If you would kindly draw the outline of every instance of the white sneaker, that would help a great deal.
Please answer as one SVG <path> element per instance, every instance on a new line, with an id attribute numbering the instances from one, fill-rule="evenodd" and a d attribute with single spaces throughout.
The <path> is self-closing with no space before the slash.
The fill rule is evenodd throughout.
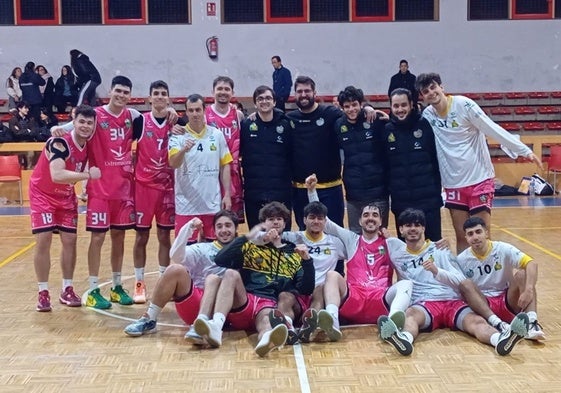
<path id="1" fill-rule="evenodd" d="M 497 324 L 493 326 L 500 334 L 509 328 L 509 324 L 503 321 L 502 321 Z"/>
<path id="2" fill-rule="evenodd" d="M 279 324 L 271 330 L 265 332 L 259 342 L 255 348 L 255 352 L 261 357 L 265 356 L 273 349 L 282 347 L 286 341 L 288 337 L 288 330 L 285 324 Z"/>
<path id="3" fill-rule="evenodd" d="M 539 324 L 537 320 L 529 324 L 529 327 L 528 332 L 525 338 L 531 340 L 545 340 L 545 334 L 542 329 L 541 325 Z"/>
<path id="4" fill-rule="evenodd" d="M 194 325 L 191 325 L 189 329 L 184 336 L 185 340 L 193 344 L 194 345 L 204 345 L 205 342 L 202 336 L 198 335 L 195 329 Z"/>
<path id="5" fill-rule="evenodd" d="M 221 346 L 222 334 L 222 330 L 217 327 L 212 320 L 209 321 L 198 318 L 194 321 L 194 328 L 195 332 L 199 335 L 212 347 L 216 348 Z"/>
<path id="6" fill-rule="evenodd" d="M 387 316 L 380 316 L 377 321 L 379 332 L 381 339 L 392 345 L 400 354 L 406 356 L 410 355 L 413 351 L 413 345 L 407 338 L 398 328 L 391 318 Z"/>
<path id="7" fill-rule="evenodd" d="M 339 326 L 339 322 L 326 310 L 321 309 L 318 313 L 318 325 L 320 329 L 324 331 L 327 335 L 330 341 L 339 341 L 342 337 L 342 333 Z"/>
<path id="8" fill-rule="evenodd" d="M 526 313 L 521 312 L 515 316 L 510 325 L 508 329 L 504 331 L 500 334 L 499 340 L 495 348 L 497 354 L 504 356 L 509 354 L 517 343 L 525 337 L 528 333 L 529 325 L 529 321 L 528 317 Z"/>

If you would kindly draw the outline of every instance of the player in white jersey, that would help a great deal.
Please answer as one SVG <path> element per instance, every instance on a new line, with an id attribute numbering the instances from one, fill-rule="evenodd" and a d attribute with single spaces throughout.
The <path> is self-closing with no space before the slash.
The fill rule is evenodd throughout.
<path id="1" fill-rule="evenodd" d="M 73 131 L 60 137 L 53 137 L 47 141 L 29 181 L 29 189 L 32 231 L 36 240 L 34 259 L 34 265 L 39 287 L 37 311 L 51 311 L 50 297 L 48 289 L 48 281 L 51 264 L 50 254 L 53 232 L 59 231 L 62 245 L 60 260 L 63 280 L 62 290 L 59 299 L 61 303 L 71 307 L 79 307 L 82 301 L 73 291 L 73 278 L 76 261 L 76 251 L 78 211 L 77 201 L 74 189 L 74 183 L 87 179 L 98 179 L 101 175 L 100 169 L 92 166 L 89 171 L 85 171 L 87 160 L 87 141 L 95 130 L 95 112 L 91 107 L 83 105 L 76 108 L 76 115 L 72 123 Z"/>
<path id="2" fill-rule="evenodd" d="M 465 278 L 449 250 L 438 249 L 432 241 L 426 240 L 424 235 L 425 217 L 421 210 L 407 209 L 398 216 L 398 226 L 405 243 L 395 237 L 387 239 L 390 258 L 399 278 L 410 279 L 413 283 L 412 305 L 407 309 L 404 327 L 400 329 L 388 316 L 381 316 L 378 320 L 379 333 L 381 338 L 395 347 L 401 355 L 410 355 L 413 351 L 413 341 L 420 332 L 428 332 L 440 328 L 459 329 L 475 337 L 481 342 L 493 345 L 499 355 L 507 355 L 513 348 L 527 333 L 529 324 L 527 315 L 523 312 L 517 315 L 510 326 L 503 332 L 498 331 L 487 323 L 484 318 L 472 311 L 462 299 L 458 287 Z"/>
<path id="3" fill-rule="evenodd" d="M 192 326 L 184 338 L 196 344 L 204 344 L 203 339 L 195 333 L 192 323 L 197 317 L 206 320 L 212 315 L 215 298 L 223 275 L 227 268 L 217 266 L 214 262 L 214 258 L 221 249 L 235 238 L 238 225 L 237 216 L 228 210 L 222 210 L 214 215 L 213 222 L 217 240 L 213 242 L 198 243 L 186 246 L 187 239 L 192 235 L 193 231 L 201 229 L 203 223 L 199 218 L 194 218 L 182 227 L 174 241 L 170 254 L 173 263 L 165 271 L 156 284 L 150 305 L 142 317 L 127 326 L 124 331 L 127 335 L 135 337 L 155 332 L 157 325 L 157 319 L 165 305 L 171 300 L 175 302 L 176 311 L 185 323 Z"/>
<path id="4" fill-rule="evenodd" d="M 362 231 L 361 235 L 341 227 L 328 219 L 325 228 L 325 232 L 336 236 L 341 240 L 345 248 L 348 259 L 346 265 L 346 278 L 335 271 L 328 271 L 323 292 L 325 307 L 317 313 L 317 320 L 310 318 L 305 322 L 314 330 L 314 325 L 325 332 L 331 341 L 339 341 L 342 337 L 339 321 L 340 314 L 348 323 L 375 323 L 378 317 L 387 313 L 400 324 L 405 318 L 404 310 L 409 306 L 411 294 L 411 282 L 407 280 L 400 281 L 392 285 L 393 269 L 388 258 L 386 240 L 380 235 L 381 219 L 381 210 L 376 204 L 367 204 L 361 211 L 359 222 Z M 315 174 L 307 177 L 305 181 L 310 202 L 319 200 L 315 187 L 318 182 Z"/>
<path id="5" fill-rule="evenodd" d="M 494 169 L 490 156 L 486 140 L 486 135 L 499 142 L 516 156 L 523 156 L 536 163 L 543 171 L 541 160 L 526 146 L 518 139 L 491 120 L 473 100 L 463 96 L 447 96 L 444 91 L 440 76 L 434 72 L 417 76 L 416 85 L 428 107 L 423 111 L 423 115 L 429 122 L 433 128 L 441 177 L 446 196 L 445 206 L 449 209 L 454 227 L 458 254 L 468 247 L 463 232 L 462 225 L 469 216 L 478 216 L 485 220 L 487 227 L 490 228 L 492 202 L 494 195 Z"/>
<path id="6" fill-rule="evenodd" d="M 472 309 L 484 317 L 493 326 L 501 326 L 504 320 L 509 323 L 517 312 L 524 311 L 528 314 L 530 326 L 527 338 L 537 340 L 546 339 L 537 318 L 537 301 L 536 286 L 538 274 L 538 264 L 529 256 L 510 244 L 503 242 L 489 240 L 487 228 L 484 221 L 478 217 L 470 217 L 464 224 L 465 236 L 470 247 L 458 256 L 458 263 L 466 277 L 470 279 L 463 282 L 460 288 L 464 297 Z M 485 297 L 473 294 L 478 288 Z"/>
<path id="7" fill-rule="evenodd" d="M 189 121 L 185 127 L 186 132 L 182 135 L 171 135 L 169 142 L 169 163 L 175 170 L 175 205 L 176 209 L 175 226 L 176 233 L 191 219 L 197 215 L 203 222 L 204 239 L 211 240 L 215 238 L 212 223 L 213 215 L 222 208 L 231 209 L 230 188 L 230 165 L 232 158 L 223 135 L 218 129 L 205 124 L 204 115 L 204 98 L 198 94 L 192 94 L 187 99 L 186 107 Z M 196 231 L 188 241 L 194 243 L 200 231 Z M 221 187 L 225 194 L 221 198 Z"/>
<path id="8" fill-rule="evenodd" d="M 170 232 L 174 227 L 175 206 L 174 201 L 174 170 L 169 166 L 168 157 L 168 134 L 172 126 L 167 120 L 167 110 L 169 103 L 169 86 L 163 81 L 159 80 L 151 83 L 150 88 L 150 95 L 151 111 L 143 114 L 143 121 L 144 127 L 141 137 L 137 140 L 135 175 L 136 236 L 133 252 L 136 279 L 133 299 L 135 303 L 146 303 L 146 287 L 144 279 L 144 271 L 146 263 L 146 247 L 149 240 L 152 222 L 155 217 L 157 227 L 159 271 L 161 275 L 170 263 L 169 252 L 171 246 Z"/>

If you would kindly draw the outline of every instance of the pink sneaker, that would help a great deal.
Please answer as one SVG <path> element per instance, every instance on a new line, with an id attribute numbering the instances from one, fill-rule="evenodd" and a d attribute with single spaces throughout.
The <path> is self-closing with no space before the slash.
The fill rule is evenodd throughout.
<path id="1" fill-rule="evenodd" d="M 37 311 L 42 312 L 46 312 L 51 311 L 51 307 L 49 291 L 47 290 L 43 290 L 38 292 L 38 302 L 36 308 Z"/>
<path id="2" fill-rule="evenodd" d="M 65 288 L 65 290 L 61 292 L 59 299 L 60 303 L 66 305 L 70 307 L 80 307 L 81 305 L 81 298 L 77 296 L 73 290 L 73 286 L 69 286 Z"/>

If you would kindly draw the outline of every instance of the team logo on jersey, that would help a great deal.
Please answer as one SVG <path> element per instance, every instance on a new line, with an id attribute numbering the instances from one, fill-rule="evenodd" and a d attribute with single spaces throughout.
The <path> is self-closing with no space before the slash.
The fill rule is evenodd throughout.
<path id="1" fill-rule="evenodd" d="M 276 131 L 278 134 L 282 134 L 284 131 L 284 127 L 281 125 L 280 125 L 276 127 Z"/>
<path id="2" fill-rule="evenodd" d="M 277 137 L 277 143 L 284 143 L 284 142 L 281 136 L 279 134 Z"/>
<path id="3" fill-rule="evenodd" d="M 258 127 L 256 123 L 254 122 L 250 124 L 249 129 L 251 131 L 257 131 L 258 129 Z"/>
<path id="4" fill-rule="evenodd" d="M 417 138 L 417 139 L 422 137 L 423 133 L 424 132 L 420 129 L 418 129 L 413 132 L 414 137 Z"/>
<path id="5" fill-rule="evenodd" d="M 473 278 L 474 276 L 474 271 L 471 269 L 470 269 L 466 271 L 465 274 L 467 278 Z"/>
<path id="6" fill-rule="evenodd" d="M 372 131 L 366 131 L 365 135 L 365 139 L 371 139 L 373 136 Z"/>
<path id="7" fill-rule="evenodd" d="M 130 119 L 126 119 L 125 122 L 125 126 L 126 128 L 130 128 L 131 127 L 131 123 Z"/>
<path id="8" fill-rule="evenodd" d="M 387 141 L 391 143 L 396 141 L 395 135 L 392 133 L 390 133 L 387 139 Z"/>
<path id="9" fill-rule="evenodd" d="M 420 143 L 419 142 L 415 142 L 414 145 L 414 149 L 417 150 L 422 148 Z"/>
<path id="10" fill-rule="evenodd" d="M 217 149 L 214 143 L 213 142 L 210 146 L 210 151 L 216 151 Z"/>
<path id="11" fill-rule="evenodd" d="M 153 132 L 151 131 L 147 131 L 146 134 L 147 137 L 152 138 L 153 136 Z"/>
<path id="12" fill-rule="evenodd" d="M 453 128 L 454 127 L 458 127 L 459 125 L 454 118 L 451 124 Z"/>
<path id="13" fill-rule="evenodd" d="M 233 120 L 232 123 L 232 128 L 237 128 L 238 126 L 238 124 L 236 120 Z"/>
<path id="14" fill-rule="evenodd" d="M 316 125 L 319 126 L 323 126 L 325 124 L 325 120 L 322 118 L 320 118 L 316 120 Z"/>
<path id="15" fill-rule="evenodd" d="M 114 156 L 115 160 L 120 161 L 126 158 L 127 152 L 122 150 L 122 147 L 119 147 L 119 150 L 110 149 Z"/>
<path id="16" fill-rule="evenodd" d="M 363 125 L 363 129 L 367 129 L 367 130 L 371 128 L 371 124 L 368 122 L 364 122 Z"/>
<path id="17" fill-rule="evenodd" d="M 209 140 L 212 142 L 216 141 L 215 140 L 215 139 L 214 135 L 210 135 L 212 136 L 209 136 Z"/>
<path id="18" fill-rule="evenodd" d="M 327 248 L 324 250 L 324 254 L 327 255 L 331 255 L 331 249 Z"/>
<path id="19" fill-rule="evenodd" d="M 381 255 L 385 255 L 386 253 L 385 247 L 383 246 L 379 246 L 378 249 L 379 254 Z"/>
<path id="20" fill-rule="evenodd" d="M 485 194 L 481 195 L 480 194 L 479 200 L 480 198 L 480 202 L 485 203 L 487 202 L 488 196 Z"/>
<path id="21" fill-rule="evenodd" d="M 343 133 L 348 132 L 348 127 L 346 125 L 342 125 L 340 128 L 340 132 Z"/>
<path id="22" fill-rule="evenodd" d="M 494 270 L 497 271 L 501 270 L 502 268 L 502 264 L 501 264 L 497 261 L 494 266 Z"/>
<path id="23" fill-rule="evenodd" d="M 103 122 L 101 122 L 100 125 L 102 129 L 106 129 L 109 128 L 109 122 L 105 121 Z"/>

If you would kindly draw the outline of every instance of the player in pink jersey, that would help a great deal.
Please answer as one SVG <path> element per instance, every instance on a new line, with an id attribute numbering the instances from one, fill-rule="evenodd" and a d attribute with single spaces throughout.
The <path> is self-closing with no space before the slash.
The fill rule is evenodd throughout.
<path id="1" fill-rule="evenodd" d="M 169 251 L 171 246 L 170 232 L 174 227 L 175 208 L 174 197 L 174 172 L 168 162 L 168 134 L 172 126 L 167 121 L 169 98 L 169 86 L 163 81 L 159 80 L 150 84 L 150 95 L 151 111 L 143 114 L 144 120 L 144 129 L 142 135 L 137 143 L 135 173 L 136 236 L 133 252 L 136 284 L 133 297 L 134 303 L 146 303 L 146 288 L 144 280 L 144 271 L 146 263 L 146 247 L 149 239 L 152 222 L 155 216 L 157 228 L 157 236 L 159 244 L 158 253 L 159 270 L 161 275 L 170 263 Z"/>
<path id="2" fill-rule="evenodd" d="M 87 179 L 99 179 L 101 175 L 100 169 L 92 165 L 88 172 L 83 172 L 87 162 L 87 152 L 86 143 L 94 131 L 96 114 L 90 106 L 78 106 L 76 110 L 72 131 L 60 137 L 52 137 L 47 142 L 29 181 L 29 191 L 32 231 L 36 239 L 34 263 L 39 289 L 37 311 L 51 311 L 50 297 L 48 289 L 48 281 L 51 262 L 49 257 L 53 231 L 59 231 L 63 250 L 60 257 L 63 280 L 62 291 L 59 298 L 60 302 L 71 307 L 81 306 L 81 299 L 74 293 L 72 281 L 76 262 L 76 250 L 78 211 L 77 201 L 74 189 L 74 183 Z"/>
<path id="3" fill-rule="evenodd" d="M 244 117 L 243 113 L 237 109 L 235 105 L 231 103 L 234 92 L 234 81 L 230 78 L 226 76 L 219 76 L 213 80 L 213 94 L 216 101 L 211 105 L 206 107 L 205 112 L 206 123 L 220 130 L 223 134 L 225 138 L 233 160 L 230 166 L 231 180 L 230 193 L 232 204 L 231 210 L 236 213 L 241 223 L 245 222 L 243 200 L 243 192 L 239 159 L 240 137 L 240 132 L 241 122 Z"/>

